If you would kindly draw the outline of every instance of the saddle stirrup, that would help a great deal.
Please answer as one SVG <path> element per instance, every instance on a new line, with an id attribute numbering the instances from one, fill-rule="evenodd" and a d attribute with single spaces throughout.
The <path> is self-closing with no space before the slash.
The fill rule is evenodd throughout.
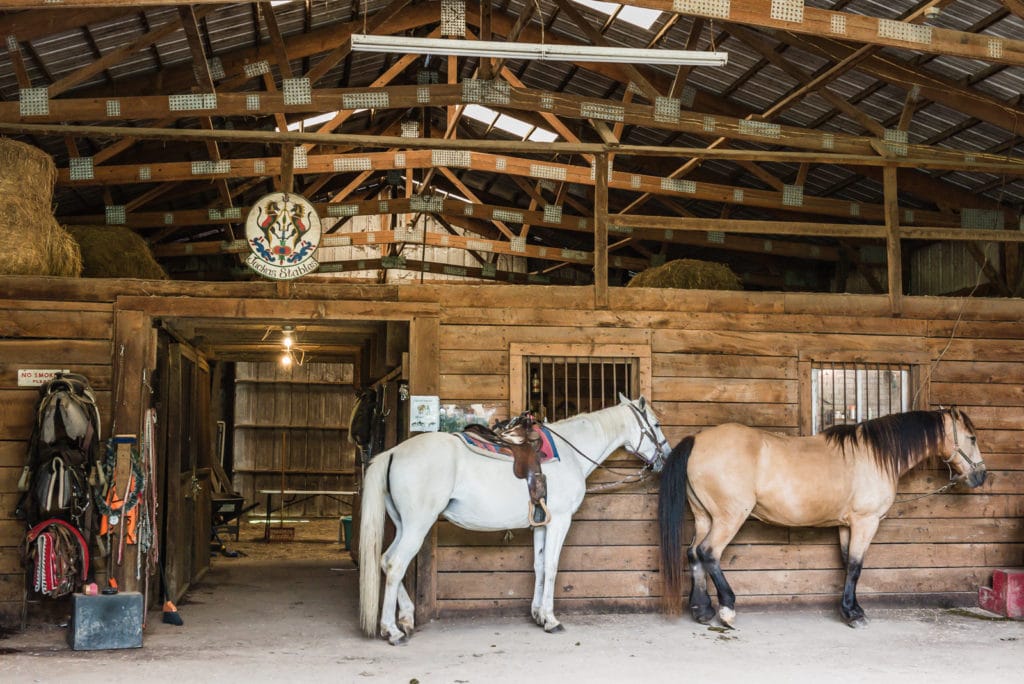
<path id="1" fill-rule="evenodd" d="M 529 509 L 529 521 L 531 527 L 540 527 L 549 524 L 551 517 L 550 512 L 546 505 L 546 501 L 542 498 L 535 502 L 531 499 Z"/>

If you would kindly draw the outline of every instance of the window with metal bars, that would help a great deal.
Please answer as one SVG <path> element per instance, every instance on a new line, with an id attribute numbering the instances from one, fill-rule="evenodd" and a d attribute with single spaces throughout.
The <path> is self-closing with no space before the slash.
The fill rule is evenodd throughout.
<path id="1" fill-rule="evenodd" d="M 605 357 L 533 356 L 524 355 L 522 360 L 523 384 L 527 400 L 525 404 L 537 418 L 547 421 L 559 420 L 582 413 L 587 413 L 618 404 L 620 392 L 629 397 L 638 396 L 638 383 L 637 360 L 633 358 Z"/>
<path id="2" fill-rule="evenodd" d="M 811 369 L 812 431 L 815 434 L 834 425 L 855 423 L 889 414 L 910 410 L 911 404 L 911 366 L 906 364 L 866 363 L 854 362 L 814 362 Z"/>

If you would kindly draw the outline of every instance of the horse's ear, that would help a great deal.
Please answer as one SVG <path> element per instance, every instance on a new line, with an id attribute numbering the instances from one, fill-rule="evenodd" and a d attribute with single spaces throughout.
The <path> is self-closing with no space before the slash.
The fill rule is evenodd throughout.
<path id="1" fill-rule="evenodd" d="M 627 403 L 631 400 L 627 397 L 620 391 L 618 394 L 620 402 L 621 403 Z"/>
<path id="2" fill-rule="evenodd" d="M 644 410 L 646 405 L 646 401 L 645 396 L 641 395 L 638 400 L 638 406 L 640 410 Z"/>

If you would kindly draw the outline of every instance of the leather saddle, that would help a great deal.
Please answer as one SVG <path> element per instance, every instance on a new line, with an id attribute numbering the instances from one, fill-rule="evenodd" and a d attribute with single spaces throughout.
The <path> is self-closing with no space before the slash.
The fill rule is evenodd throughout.
<path id="1" fill-rule="evenodd" d="M 531 413 L 526 412 L 504 424 L 497 424 L 493 429 L 476 423 L 465 426 L 464 433 L 499 447 L 501 451 L 510 453 L 513 459 L 513 472 L 517 478 L 526 480 L 530 497 L 529 521 L 531 526 L 542 526 L 550 523 L 550 513 L 546 505 L 546 478 L 541 469 L 541 448 L 545 439 Z"/>

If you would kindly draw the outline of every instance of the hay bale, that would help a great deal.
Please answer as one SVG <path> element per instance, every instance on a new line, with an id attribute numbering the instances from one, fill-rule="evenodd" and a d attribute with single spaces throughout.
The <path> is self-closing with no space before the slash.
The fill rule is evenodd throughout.
<path id="1" fill-rule="evenodd" d="M 51 206 L 53 189 L 57 173 L 52 159 L 44 152 L 30 145 L 0 136 L 0 240 L 7 247 L 0 258 L 0 275 L 49 275 L 77 277 L 81 271 L 81 259 L 77 245 L 55 220 Z"/>
<path id="2" fill-rule="evenodd" d="M 668 262 L 660 266 L 647 269 L 630 280 L 627 287 L 647 287 L 693 289 L 743 290 L 739 277 L 726 264 L 689 259 L 680 259 Z"/>
<path id="3" fill-rule="evenodd" d="M 79 277 L 81 270 L 81 259 L 77 245 L 69 234 L 61 228 L 47 206 L 45 210 L 33 202 L 17 195 L 0 195 L 0 242 L 9 246 L 0 257 L 0 275 L 51 276 Z"/>
<path id="4" fill-rule="evenodd" d="M 14 195 L 22 198 L 40 207 L 50 209 L 57 172 L 55 165 L 51 157 L 43 151 L 31 145 L 0 136 L 0 197 Z"/>
<path id="5" fill-rule="evenodd" d="M 77 242 L 81 249 L 84 277 L 114 277 L 167 280 L 169 277 L 153 256 L 147 243 L 137 234 L 126 226 L 90 225 L 88 226 L 66 226 L 67 229 Z"/>

